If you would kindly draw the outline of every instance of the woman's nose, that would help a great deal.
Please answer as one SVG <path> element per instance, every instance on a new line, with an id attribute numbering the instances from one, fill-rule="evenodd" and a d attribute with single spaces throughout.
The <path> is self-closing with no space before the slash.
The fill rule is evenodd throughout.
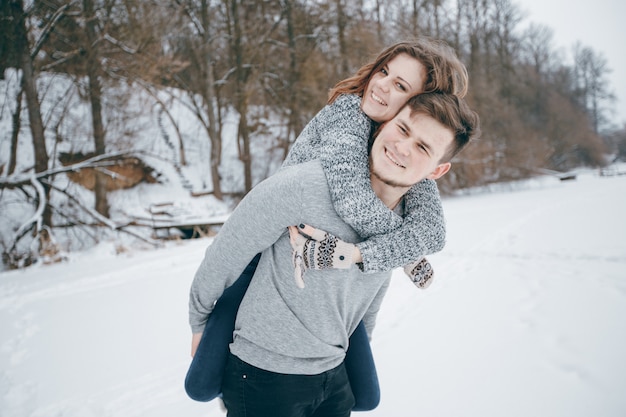
<path id="1" fill-rule="evenodd" d="M 389 91 L 390 87 L 390 84 L 389 77 L 384 77 L 378 81 L 378 85 L 380 89 L 386 92 Z"/>

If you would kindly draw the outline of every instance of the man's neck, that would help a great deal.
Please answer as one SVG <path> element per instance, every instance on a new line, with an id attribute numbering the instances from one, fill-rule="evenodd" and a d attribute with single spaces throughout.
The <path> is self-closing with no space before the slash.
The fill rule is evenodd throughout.
<path id="1" fill-rule="evenodd" d="M 372 174 L 371 181 L 372 189 L 380 200 L 389 208 L 393 210 L 399 203 L 408 190 L 409 188 L 398 187 L 389 185 L 383 182 L 377 178 Z"/>

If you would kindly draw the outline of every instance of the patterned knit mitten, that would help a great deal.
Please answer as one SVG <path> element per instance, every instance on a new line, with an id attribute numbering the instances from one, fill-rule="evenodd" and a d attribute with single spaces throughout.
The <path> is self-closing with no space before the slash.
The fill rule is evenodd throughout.
<path id="1" fill-rule="evenodd" d="M 404 266 L 404 270 L 407 275 L 416 286 L 421 289 L 425 289 L 431 284 L 434 273 L 432 266 L 426 258 L 422 257 L 419 261 L 413 262 Z"/>
<path id="2" fill-rule="evenodd" d="M 355 245 L 345 242 L 333 235 L 320 230 L 316 229 L 312 236 L 304 235 L 292 227 L 289 227 L 290 239 L 293 251 L 292 257 L 295 269 L 295 279 L 297 284 L 300 288 L 304 288 L 304 275 L 307 270 L 312 269 L 322 270 L 325 269 L 349 269 L 352 265 L 352 257 Z"/>

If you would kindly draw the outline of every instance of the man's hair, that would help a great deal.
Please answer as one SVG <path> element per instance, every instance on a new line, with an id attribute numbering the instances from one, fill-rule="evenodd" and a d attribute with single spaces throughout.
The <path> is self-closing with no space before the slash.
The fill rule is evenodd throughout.
<path id="1" fill-rule="evenodd" d="M 426 93 L 415 96 L 408 101 L 406 106 L 410 108 L 410 117 L 420 114 L 431 117 L 453 132 L 454 136 L 453 142 L 440 161 L 442 163 L 450 161 L 456 155 L 472 140 L 477 139 L 480 135 L 480 123 L 478 114 L 470 109 L 468 105 L 464 99 L 451 94 L 435 93 Z"/>
<path id="2" fill-rule="evenodd" d="M 328 103 L 332 104 L 340 94 L 356 94 L 362 97 L 367 86 L 373 75 L 379 72 L 396 56 L 403 53 L 413 57 L 425 67 L 427 73 L 427 77 L 424 87 L 424 92 L 440 92 L 463 97 L 467 94 L 468 86 L 468 76 L 467 69 L 457 56 L 453 49 L 442 40 L 433 40 L 426 37 L 422 37 L 414 41 L 399 42 L 383 50 L 374 61 L 364 65 L 357 71 L 355 75 L 339 82 L 330 90 Z"/>

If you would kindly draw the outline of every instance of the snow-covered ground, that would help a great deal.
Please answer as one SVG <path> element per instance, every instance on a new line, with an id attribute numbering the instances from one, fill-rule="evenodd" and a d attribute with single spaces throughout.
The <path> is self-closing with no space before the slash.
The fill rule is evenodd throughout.
<path id="1" fill-rule="evenodd" d="M 383 397 L 378 410 L 358 414 L 377 416 L 480 417 L 577 416 L 626 416 L 626 206 L 626 176 L 602 177 L 587 172 L 574 181 L 540 180 L 503 188 L 498 192 L 444 199 L 449 231 L 446 250 L 430 258 L 437 274 L 431 288 L 420 292 L 397 270 L 380 316 L 373 342 Z M 65 263 L 0 273 L 0 417 L 120 417 L 223 416 L 217 403 L 197 403 L 187 398 L 182 385 L 189 360 L 190 332 L 187 325 L 187 296 L 192 277 L 210 239 L 172 243 L 162 249 L 114 254 L 114 245 L 102 244 L 90 252 L 74 255 Z"/>

